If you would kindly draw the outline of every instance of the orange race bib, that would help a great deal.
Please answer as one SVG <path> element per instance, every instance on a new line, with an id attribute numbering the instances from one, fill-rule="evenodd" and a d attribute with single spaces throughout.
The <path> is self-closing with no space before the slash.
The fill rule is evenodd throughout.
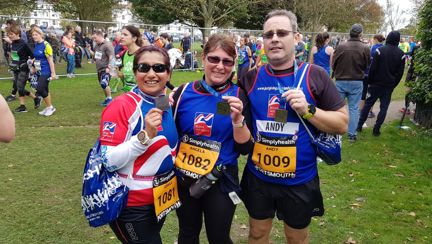
<path id="1" fill-rule="evenodd" d="M 252 156 L 252 160 L 255 165 L 256 169 L 262 173 L 268 176 L 280 178 L 294 178 L 296 169 L 296 142 L 297 136 L 281 137 L 266 137 L 262 135 L 259 135 L 255 143 L 253 152 Z"/>
<path id="2" fill-rule="evenodd" d="M 210 172 L 213 168 L 219 156 L 221 145 L 219 142 L 210 140 L 205 140 L 191 137 L 185 134 L 182 138 L 177 156 L 175 162 L 175 166 L 184 174 L 192 178 L 197 179 L 206 174 Z"/>
<path id="3" fill-rule="evenodd" d="M 153 191 L 155 211 L 156 216 L 158 221 L 159 221 L 169 214 L 172 211 L 180 207 L 181 205 L 179 198 L 177 187 L 177 179 L 175 176 L 174 171 L 172 171 L 168 174 L 160 177 L 156 177 L 153 181 Z"/>

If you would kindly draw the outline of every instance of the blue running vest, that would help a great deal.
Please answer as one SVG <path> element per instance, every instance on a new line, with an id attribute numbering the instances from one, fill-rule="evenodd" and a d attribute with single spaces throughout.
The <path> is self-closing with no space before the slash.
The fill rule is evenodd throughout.
<path id="1" fill-rule="evenodd" d="M 217 103 L 223 100 L 221 96 L 217 97 L 213 96 L 212 94 L 199 92 L 194 88 L 195 82 L 199 82 L 201 81 L 196 81 L 190 83 L 186 88 L 183 93 L 178 104 L 176 119 L 180 139 L 185 134 L 198 138 L 220 142 L 222 145 L 219 156 L 216 162 L 216 165 L 233 165 L 237 164 L 237 158 L 239 157 L 239 153 L 234 150 L 234 145 L 232 121 L 230 115 L 221 115 L 216 113 Z M 239 97 L 239 89 L 236 85 L 232 84 L 227 88 L 219 93 L 222 95 Z"/>
<path id="2" fill-rule="evenodd" d="M 252 161 L 252 153 L 248 156 L 247 167 L 252 173 L 263 181 L 283 185 L 296 185 L 305 183 L 313 179 L 317 174 L 317 167 L 316 154 L 306 130 L 300 121 L 294 110 L 292 110 L 288 103 L 285 103 L 285 107 L 288 111 L 287 123 L 276 122 L 274 118 L 276 109 L 278 109 L 281 103 L 281 94 L 279 90 L 278 81 L 282 90 L 294 89 L 298 86 L 298 81 L 294 81 L 294 73 L 290 73 L 281 75 L 273 75 L 268 65 L 260 67 L 252 88 L 248 94 L 250 105 L 253 128 L 252 134 L 256 142 L 260 138 L 266 138 L 268 139 L 280 137 L 289 138 L 295 142 L 295 148 L 292 148 L 291 154 L 295 152 L 296 158 L 296 170 L 289 176 L 283 176 L 276 174 L 270 174 L 262 171 L 261 168 Z M 300 87 L 305 95 L 306 99 L 309 104 L 317 104 L 310 92 L 308 82 L 308 74 L 310 70 L 310 66 L 305 70 L 306 63 L 300 63 L 297 75 L 298 80 L 302 75 L 303 71 L 305 71 L 302 83 Z M 277 153 L 272 155 L 283 159 L 284 154 L 277 155 Z M 312 133 L 316 133 L 315 127 L 309 126 Z M 272 161 L 277 164 L 282 162 L 276 161 Z M 254 151 L 257 146 L 255 142 Z M 268 163 L 265 159 L 263 163 Z"/>

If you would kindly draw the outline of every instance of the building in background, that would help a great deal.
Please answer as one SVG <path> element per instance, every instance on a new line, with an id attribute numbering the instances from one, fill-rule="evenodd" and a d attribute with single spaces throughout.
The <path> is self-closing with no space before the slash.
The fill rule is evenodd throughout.
<path id="1" fill-rule="evenodd" d="M 60 20 L 61 16 L 60 12 L 58 12 L 54 11 L 53 5 L 47 2 L 42 0 L 38 0 L 37 2 L 36 9 L 31 12 L 29 17 L 30 18 L 26 20 L 27 25 L 35 24 L 39 26 L 44 29 L 46 28 L 61 29 Z"/>

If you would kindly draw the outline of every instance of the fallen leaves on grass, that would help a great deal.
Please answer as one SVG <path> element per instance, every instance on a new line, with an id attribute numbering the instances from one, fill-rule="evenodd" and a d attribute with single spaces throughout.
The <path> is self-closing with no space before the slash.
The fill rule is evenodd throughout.
<path id="1" fill-rule="evenodd" d="M 397 166 L 393 165 L 387 165 L 387 167 L 392 168 L 397 168 Z"/>
<path id="2" fill-rule="evenodd" d="M 319 226 L 324 226 L 325 225 L 325 221 L 324 220 L 320 220 L 319 222 Z"/>
<path id="3" fill-rule="evenodd" d="M 351 237 L 349 237 L 347 241 L 343 242 L 346 244 L 356 244 L 357 242 Z"/>
<path id="4" fill-rule="evenodd" d="M 359 203 L 352 203 L 350 204 L 351 208 L 351 209 L 358 208 L 359 208 L 363 206 Z"/>
<path id="5" fill-rule="evenodd" d="M 417 216 L 416 215 L 416 213 L 414 212 L 409 212 L 408 216 L 409 215 L 413 217 Z"/>

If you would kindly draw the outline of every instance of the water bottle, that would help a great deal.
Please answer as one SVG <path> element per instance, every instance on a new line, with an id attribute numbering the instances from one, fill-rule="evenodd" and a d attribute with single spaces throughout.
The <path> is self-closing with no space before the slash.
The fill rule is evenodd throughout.
<path id="1" fill-rule="evenodd" d="M 118 77 L 118 73 L 116 67 L 116 59 L 114 58 L 110 60 L 109 67 L 111 77 L 116 78 Z"/>
<path id="2" fill-rule="evenodd" d="M 223 175 L 223 171 L 225 170 L 225 166 L 220 165 L 213 167 L 212 171 L 199 179 L 193 184 L 190 186 L 189 191 L 191 196 L 197 199 L 199 199 L 211 186 L 215 184 L 218 179 Z"/>

